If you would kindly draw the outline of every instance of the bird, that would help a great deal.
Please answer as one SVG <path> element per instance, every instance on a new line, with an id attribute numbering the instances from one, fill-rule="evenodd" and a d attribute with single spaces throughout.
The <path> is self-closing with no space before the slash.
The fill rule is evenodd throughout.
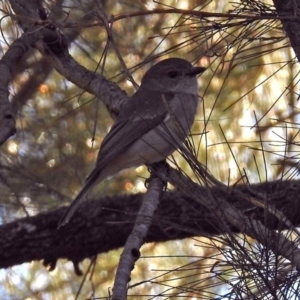
<path id="1" fill-rule="evenodd" d="M 66 211 L 58 224 L 58 228 L 67 224 L 75 211 L 91 189 L 104 180 L 112 177 L 122 170 L 156 162 L 164 160 L 181 146 L 188 135 L 193 124 L 199 101 L 198 92 L 197 75 L 203 73 L 206 68 L 193 65 L 185 59 L 175 57 L 162 60 L 150 68 L 143 77 L 139 88 L 123 105 L 113 125 L 101 144 L 94 169 L 87 178 L 82 188 Z"/>

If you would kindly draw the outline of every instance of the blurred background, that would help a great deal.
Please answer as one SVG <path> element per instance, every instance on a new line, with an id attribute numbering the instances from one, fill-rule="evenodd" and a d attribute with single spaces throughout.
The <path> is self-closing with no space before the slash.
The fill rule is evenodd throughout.
<path id="1" fill-rule="evenodd" d="M 40 1 L 53 21 L 68 38 L 70 54 L 87 69 L 103 73 L 105 77 L 115 82 L 130 96 L 136 91 L 127 77 L 115 51 L 119 52 L 134 80 L 139 84 L 142 76 L 155 62 L 170 57 L 181 57 L 209 69 L 198 79 L 201 101 L 191 137 L 199 159 L 217 179 L 227 184 L 240 183 L 245 175 L 251 184 L 280 179 L 297 179 L 297 153 L 299 125 L 298 93 L 299 66 L 279 21 L 256 16 L 277 14 L 272 1 L 198 1 L 194 0 L 130 1 L 98 1 Z M 0 160 L 0 220 L 2 224 L 70 204 L 94 165 L 100 145 L 113 122 L 102 101 L 59 75 L 38 51 L 32 47 L 20 65 L 16 66 L 13 81 L 10 86 L 11 102 L 17 117 L 17 133 L 1 147 Z M 157 244 L 146 244 L 132 274 L 131 284 L 135 285 L 129 292 L 128 299 L 229 299 L 229 282 L 237 282 L 241 271 L 225 265 L 228 258 L 221 255 L 229 247 L 219 239 L 196 238 Z M 72 262 L 61 260 L 54 271 L 49 272 L 39 261 L 0 271 L 0 299 L 75 299 L 77 293 L 77 299 L 105 299 L 110 293 L 121 249 L 99 255 L 96 261 L 85 260 L 80 266 L 87 277 L 83 285 L 83 277 L 75 275 Z M 145 192 L 144 178 L 149 175 L 145 166 L 132 170 L 125 170 L 112 179 L 98 186 L 94 191 L 95 196 Z M 8 1 L 0 1 L 1 24 L 0 49 L 2 56 L 22 31 L 11 16 L 12 12 Z M 109 39 L 101 20 L 104 13 L 109 18 L 113 15 L 115 20 L 111 25 L 115 46 Z M 182 169 L 193 178 L 193 173 L 177 152 L 174 156 Z M 253 253 L 259 252 L 259 247 L 251 239 L 243 237 L 243 242 L 253 249 Z M 213 268 L 224 271 L 222 276 L 212 275 Z M 203 16 L 190 13 L 191 11 L 211 13 Z"/>

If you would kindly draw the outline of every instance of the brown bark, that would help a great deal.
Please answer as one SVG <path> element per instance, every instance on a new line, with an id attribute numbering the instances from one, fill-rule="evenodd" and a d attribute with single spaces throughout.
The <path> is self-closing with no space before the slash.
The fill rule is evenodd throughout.
<path id="1" fill-rule="evenodd" d="M 135 195 L 120 195 L 83 203 L 67 225 L 57 231 L 57 225 L 66 207 L 51 212 L 38 214 L 37 216 L 25 218 L 0 226 L 0 268 L 5 268 L 34 260 L 44 260 L 46 264 L 54 267 L 57 259 L 64 258 L 77 262 L 89 257 L 115 249 L 123 246 L 134 225 L 134 221 L 142 199 L 143 194 Z M 239 233 L 241 229 L 230 226 L 224 227 L 216 216 L 213 211 L 209 211 L 198 203 L 187 197 L 183 197 L 181 193 L 176 191 L 164 193 L 147 237 L 146 242 L 160 242 L 185 238 L 195 236 L 208 236 L 226 233 Z M 255 192 L 263 194 L 268 198 L 271 204 L 284 214 L 295 227 L 300 225 L 300 181 L 293 181 L 287 182 L 277 181 L 251 186 L 251 192 L 247 186 L 238 186 L 234 188 L 246 195 L 251 195 Z M 228 188 L 228 195 L 213 188 L 209 190 L 222 201 L 228 201 L 234 208 L 244 212 L 254 220 L 258 220 L 268 228 L 281 230 L 286 228 L 286 224 L 277 218 L 262 209 L 236 198 Z M 207 194 L 207 189 L 203 187 L 203 194 Z"/>

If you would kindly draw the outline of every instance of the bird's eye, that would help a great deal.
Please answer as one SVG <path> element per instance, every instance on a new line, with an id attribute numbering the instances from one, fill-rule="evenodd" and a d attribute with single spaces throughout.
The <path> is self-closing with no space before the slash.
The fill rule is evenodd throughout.
<path id="1" fill-rule="evenodd" d="M 172 71 L 168 72 L 168 77 L 171 78 L 176 78 L 178 76 L 178 72 L 176 71 Z"/>

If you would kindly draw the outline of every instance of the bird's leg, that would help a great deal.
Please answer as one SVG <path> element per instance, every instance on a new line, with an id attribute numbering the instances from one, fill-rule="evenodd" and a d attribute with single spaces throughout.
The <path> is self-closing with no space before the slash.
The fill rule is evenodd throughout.
<path id="1" fill-rule="evenodd" d="M 154 177 L 152 176 L 160 178 L 162 177 L 158 175 L 160 174 L 158 173 L 162 172 L 167 174 L 169 169 L 169 165 L 167 163 L 165 159 L 164 160 L 157 162 L 149 164 L 147 163 L 145 164 L 147 167 L 151 175 L 148 179 L 145 180 L 145 187 L 148 188 L 149 181 Z M 167 190 L 167 186 L 168 182 L 166 181 L 163 182 L 164 186 L 164 191 Z M 169 177 L 167 176 L 166 176 L 167 178 Z"/>

